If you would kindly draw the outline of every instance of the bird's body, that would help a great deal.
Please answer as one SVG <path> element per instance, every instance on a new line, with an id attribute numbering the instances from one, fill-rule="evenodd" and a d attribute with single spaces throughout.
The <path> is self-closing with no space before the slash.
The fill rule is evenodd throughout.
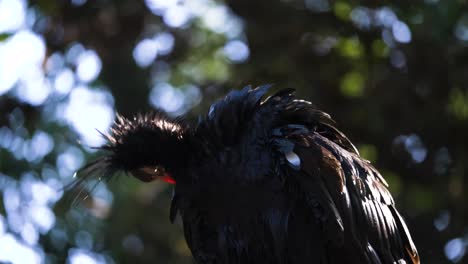
<path id="1" fill-rule="evenodd" d="M 186 240 L 197 263 L 235 264 L 262 263 L 268 264 L 337 263 L 419 263 L 419 257 L 405 224 L 395 207 L 392 197 L 387 189 L 385 180 L 369 162 L 361 158 L 349 140 L 333 126 L 333 122 L 327 114 L 316 109 L 308 102 L 295 99 L 292 90 L 283 90 L 265 99 L 268 86 L 255 89 L 247 87 L 240 91 L 231 92 L 226 98 L 213 105 L 207 115 L 196 125 L 192 127 L 160 115 L 141 117 L 133 121 L 122 119 L 115 123 L 108 145 L 102 147 L 113 152 L 95 164 L 104 164 L 109 171 L 122 170 L 133 172 L 134 176 L 146 181 L 162 176 L 160 166 L 176 181 L 171 211 L 171 221 L 179 212 L 182 218 Z M 140 159 L 122 165 L 123 156 Z M 165 152 L 155 149 L 159 146 L 172 149 Z M 94 164 L 87 170 L 94 171 Z"/>

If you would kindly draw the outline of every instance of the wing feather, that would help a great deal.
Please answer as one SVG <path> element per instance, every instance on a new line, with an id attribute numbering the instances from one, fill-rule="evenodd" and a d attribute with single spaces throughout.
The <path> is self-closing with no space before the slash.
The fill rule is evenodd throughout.
<path id="1" fill-rule="evenodd" d="M 367 263 L 393 263 L 403 260 L 409 263 L 419 264 L 418 255 L 404 221 L 396 210 L 393 199 L 387 188 L 387 184 L 375 168 L 368 162 L 360 158 L 357 154 L 350 152 L 337 144 L 316 132 L 310 132 L 306 135 L 291 134 L 284 136 L 294 144 L 294 151 L 299 157 L 302 163 L 298 172 L 289 168 L 293 180 L 298 181 L 303 191 L 310 200 L 317 202 L 322 209 L 322 215 L 319 216 L 322 221 L 327 237 L 332 238 L 335 245 L 343 244 L 345 251 L 349 252 L 359 248 L 364 249 L 366 256 L 360 257 L 371 261 Z"/>
<path id="2" fill-rule="evenodd" d="M 315 109 L 309 102 L 293 99 L 292 91 L 278 93 L 268 98 L 261 104 L 274 109 L 281 108 L 280 119 L 273 130 L 274 141 L 277 146 L 277 150 L 286 157 L 289 151 L 293 151 L 300 159 L 300 167 L 286 166 L 286 170 L 290 180 L 296 182 L 304 196 L 310 209 L 322 223 L 324 232 L 329 240 L 335 247 L 341 245 L 346 253 L 355 258 L 353 263 L 392 263 L 404 261 L 407 263 L 420 264 L 418 254 L 405 223 L 395 207 L 394 201 L 388 189 L 388 184 L 379 172 L 367 161 L 361 158 L 356 149 L 346 136 L 334 127 L 334 123 L 328 114 Z M 288 164 L 286 159 L 280 164 Z"/>

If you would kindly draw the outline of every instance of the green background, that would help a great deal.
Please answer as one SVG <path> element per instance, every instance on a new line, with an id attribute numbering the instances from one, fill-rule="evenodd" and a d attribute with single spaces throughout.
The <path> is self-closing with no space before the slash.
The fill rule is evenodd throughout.
<path id="1" fill-rule="evenodd" d="M 81 89 L 91 93 L 89 105 L 99 107 L 103 105 L 127 116 L 159 106 L 171 110 L 173 115 L 189 112 L 189 119 L 206 112 L 210 104 L 230 90 L 253 84 L 274 83 L 277 88 L 291 87 L 297 90 L 298 97 L 309 100 L 335 118 L 338 126 L 355 144 L 363 156 L 373 162 L 386 178 L 399 209 L 406 220 L 424 263 L 466 263 L 467 257 L 463 257 L 468 245 L 468 12 L 466 1 L 448 0 L 406 1 L 248 0 L 216 1 L 208 0 L 178 1 L 92 0 L 58 1 L 41 0 L 23 2 L 23 25 L 0 31 L 0 45 L 15 44 L 9 48 L 19 54 L 12 57 L 0 52 L 0 72 L 20 71 L 12 66 L 29 53 L 11 39 L 26 30 L 34 35 L 45 48 L 39 61 L 39 77 L 45 86 L 27 89 L 39 83 L 23 71 L 18 80 L 0 90 L 0 196 L 0 244 L 13 240 L 44 263 L 193 263 L 184 241 L 180 223 L 169 224 L 168 214 L 172 187 L 162 182 L 144 184 L 124 175 L 98 185 L 93 196 L 73 207 L 57 190 L 70 181 L 74 171 L 98 154 L 89 149 L 82 133 L 98 135 L 97 131 L 87 127 L 82 132 L 71 120 L 91 127 L 100 115 L 72 110 L 66 119 L 73 93 L 77 103 L 85 97 L 72 91 Z M 80 77 L 80 62 L 72 59 L 85 51 L 91 52 L 94 64 L 81 66 L 95 76 Z M 0 249 L 0 260 L 21 262 L 21 250 Z M 30 143 L 39 130 L 51 147 L 39 155 L 35 153 L 44 146 Z M 66 89 L 57 84 L 58 73 L 66 69 L 74 82 Z M 42 217 L 48 213 L 54 220 L 51 226 L 41 228 Z M 38 89 L 49 89 L 45 99 L 37 100 Z M 51 192 L 46 203 L 40 201 L 45 189 Z M 43 211 L 36 214 L 37 204 L 42 204 Z M 25 91 L 35 91 L 29 100 Z M 158 42 L 162 32 L 166 42 Z M 99 66 L 93 73 L 91 65 Z"/>

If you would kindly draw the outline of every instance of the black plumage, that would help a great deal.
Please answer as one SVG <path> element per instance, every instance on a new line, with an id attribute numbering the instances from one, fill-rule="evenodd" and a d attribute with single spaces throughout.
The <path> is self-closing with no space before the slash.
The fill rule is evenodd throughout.
<path id="1" fill-rule="evenodd" d="M 419 263 L 419 257 L 404 221 L 396 209 L 384 179 L 370 163 L 360 157 L 356 149 L 346 136 L 334 127 L 334 123 L 329 115 L 317 109 L 309 102 L 295 99 L 293 90 L 287 89 L 265 98 L 269 85 L 253 89 L 249 86 L 239 91 L 232 91 L 222 100 L 212 105 L 208 113 L 195 125 L 190 125 L 181 119 L 173 119 L 161 112 L 136 116 L 132 121 L 119 116 L 107 137 L 108 143 L 101 148 L 109 153 L 84 168 L 80 182 L 94 175 L 108 177 L 117 171 L 125 171 L 145 182 L 160 178 L 175 182 L 175 189 L 171 209 L 171 221 L 179 212 L 182 218 L 186 240 L 197 263 L 269 263 L 274 264 L 331 263 Z"/>

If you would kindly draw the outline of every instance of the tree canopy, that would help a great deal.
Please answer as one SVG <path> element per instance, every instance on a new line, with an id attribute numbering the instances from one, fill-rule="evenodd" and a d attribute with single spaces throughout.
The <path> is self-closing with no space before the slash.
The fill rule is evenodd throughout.
<path id="1" fill-rule="evenodd" d="M 75 172 L 97 153 L 92 147 L 104 143 L 96 129 L 106 133 L 117 112 L 126 116 L 160 107 L 174 116 L 187 113 L 194 119 L 207 111 L 210 104 L 230 90 L 273 82 L 277 88 L 296 88 L 299 97 L 309 100 L 332 116 L 340 129 L 356 144 L 362 156 L 371 161 L 383 174 L 412 233 L 423 263 L 460 263 L 468 259 L 465 255 L 468 245 L 468 139 L 468 6 L 464 0 L 386 1 L 279 0 L 144 0 L 55 1 L 47 0 L 0 0 L 0 191 L 0 262 L 29 263 L 193 263 L 179 224 L 171 225 L 168 219 L 171 187 L 162 182 L 143 184 L 121 174 L 109 181 L 89 182 L 90 197 L 72 206 L 63 189 Z"/>

